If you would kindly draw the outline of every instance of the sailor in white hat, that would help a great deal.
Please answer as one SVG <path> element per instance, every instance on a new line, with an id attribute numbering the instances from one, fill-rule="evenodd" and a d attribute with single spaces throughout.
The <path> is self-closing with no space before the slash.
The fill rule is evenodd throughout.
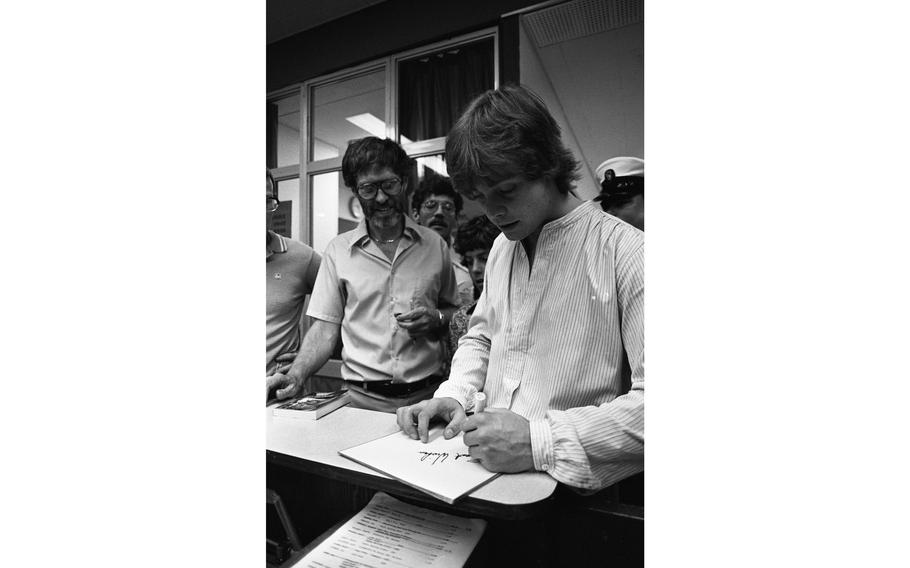
<path id="1" fill-rule="evenodd" d="M 593 201 L 599 201 L 604 211 L 623 220 L 639 229 L 644 231 L 644 160 L 634 157 L 616 157 L 604 161 L 596 170 L 597 179 L 601 181 L 601 192 Z"/>

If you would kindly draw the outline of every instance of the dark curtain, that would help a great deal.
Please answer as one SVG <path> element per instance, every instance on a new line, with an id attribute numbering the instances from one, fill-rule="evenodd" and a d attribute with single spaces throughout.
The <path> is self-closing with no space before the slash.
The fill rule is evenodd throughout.
<path id="1" fill-rule="evenodd" d="M 266 150 L 267 154 L 266 159 L 267 168 L 275 168 L 277 165 L 277 136 L 278 108 L 277 104 L 267 102 L 267 114 L 266 123 L 267 127 L 266 140 Z"/>
<path id="2" fill-rule="evenodd" d="M 399 127 L 401 135 L 413 141 L 444 137 L 470 101 L 476 96 L 493 87 L 493 41 L 491 37 L 476 43 L 449 48 L 440 52 L 401 62 L 399 68 Z"/>

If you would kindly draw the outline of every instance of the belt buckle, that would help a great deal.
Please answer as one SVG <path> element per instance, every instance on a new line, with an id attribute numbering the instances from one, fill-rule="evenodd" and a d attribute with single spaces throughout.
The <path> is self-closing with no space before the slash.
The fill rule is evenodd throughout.
<path id="1" fill-rule="evenodd" d="M 372 392 L 379 392 L 385 388 L 393 385 L 392 381 L 388 380 L 381 381 L 362 381 L 362 387 L 365 391 Z"/>

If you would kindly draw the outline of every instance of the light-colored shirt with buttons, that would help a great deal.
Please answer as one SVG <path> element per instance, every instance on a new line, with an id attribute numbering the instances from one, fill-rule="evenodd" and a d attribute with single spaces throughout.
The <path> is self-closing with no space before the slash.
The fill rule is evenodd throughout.
<path id="1" fill-rule="evenodd" d="M 327 246 L 307 311 L 311 317 L 340 325 L 343 345 L 341 375 L 345 380 L 364 381 L 389 380 L 406 383 L 417 381 L 442 372 L 444 361 L 441 341 L 429 337 L 411 338 L 407 332 L 398 326 L 395 314 L 407 312 L 420 304 L 432 310 L 458 306 L 456 283 L 447 245 L 435 231 L 420 226 L 406 217 L 404 231 L 393 260 L 389 259 L 368 235 L 365 221 L 361 221 L 355 229 L 338 235 Z"/>
<path id="2" fill-rule="evenodd" d="M 643 271 L 643 232 L 603 212 L 597 203 L 587 202 L 541 228 L 532 268 L 521 243 L 497 237 L 487 262 L 484 288 L 453 360 L 449 380 L 441 384 L 434 397 L 454 397 L 468 410 L 472 409 L 474 392 L 482 390 L 487 396 L 487 407 L 507 408 L 529 419 L 534 467 L 571 486 L 595 491 L 643 470 L 644 432 Z M 622 372 L 624 352 L 631 368 L 631 388 L 623 386 Z"/>

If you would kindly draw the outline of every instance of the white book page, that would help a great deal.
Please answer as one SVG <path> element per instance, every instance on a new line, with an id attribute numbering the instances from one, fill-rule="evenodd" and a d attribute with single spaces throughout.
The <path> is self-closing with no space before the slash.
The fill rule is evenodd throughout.
<path id="1" fill-rule="evenodd" d="M 296 564 L 294 568 L 325 568 L 341 566 L 418 568 L 422 567 L 443 568 L 463 566 L 482 535 L 486 525 L 484 520 L 458 517 L 403 503 L 381 492 L 375 495 L 368 505 Z"/>
<path id="2" fill-rule="evenodd" d="M 443 425 L 430 429 L 427 444 L 412 439 L 402 431 L 338 452 L 343 456 L 375 469 L 434 496 L 448 503 L 494 478 L 499 474 L 486 470 L 483 466 L 471 459 L 461 433 L 449 440 L 443 438 Z"/>

